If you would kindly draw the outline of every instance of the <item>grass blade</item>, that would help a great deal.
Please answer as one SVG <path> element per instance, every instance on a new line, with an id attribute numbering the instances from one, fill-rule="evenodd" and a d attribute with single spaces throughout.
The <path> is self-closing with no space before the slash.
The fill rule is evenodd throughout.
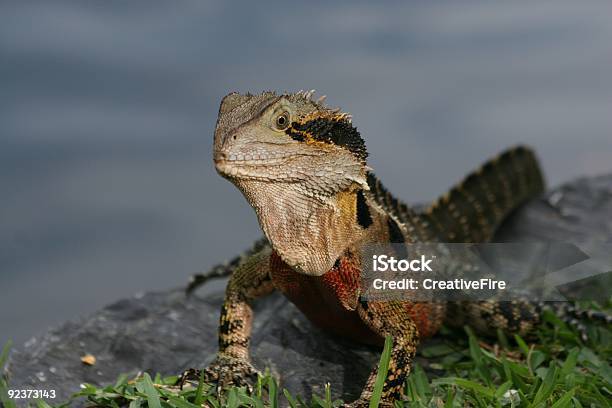
<path id="1" fill-rule="evenodd" d="M 15 408 L 16 406 L 13 400 L 8 397 L 8 386 L 3 376 L 5 364 L 7 363 L 8 359 L 9 352 L 12 345 L 11 340 L 4 345 L 4 346 L 0 355 L 0 405 L 6 408 Z"/>
<path id="2" fill-rule="evenodd" d="M 380 403 L 382 395 L 383 388 L 387 375 L 392 348 L 393 342 L 393 338 L 390 336 L 386 336 L 385 341 L 384 348 L 379 363 L 379 367 L 373 392 L 369 405 L 369 408 L 377 408 Z"/>
<path id="3" fill-rule="evenodd" d="M 575 393 L 576 389 L 574 389 L 576 388 L 572 389 L 567 392 L 552 405 L 551 408 L 558 408 L 571 407 L 570 402 L 573 397 Z"/>
<path id="4" fill-rule="evenodd" d="M 128 408 L 140 408 L 141 405 L 140 400 L 134 400 L 130 401 Z"/>
<path id="5" fill-rule="evenodd" d="M 173 406 L 177 408 L 199 408 L 201 407 L 192 403 L 191 403 L 185 399 L 174 396 L 169 396 L 168 398 L 168 402 Z"/>
<path id="6" fill-rule="evenodd" d="M 158 392 L 155 388 L 151 379 L 148 373 L 145 373 L 142 380 L 142 384 L 144 392 L 146 396 L 149 408 L 161 408 L 160 396 Z"/>
<path id="7" fill-rule="evenodd" d="M 298 403 L 293 397 L 287 389 L 283 389 L 283 393 L 289 404 L 291 408 L 296 408 L 298 407 Z"/>
<path id="8" fill-rule="evenodd" d="M 533 400 L 533 405 L 536 406 L 541 403 L 545 401 L 552 393 L 553 389 L 555 385 L 555 380 L 557 375 L 557 371 L 552 362 L 549 367 L 545 377 L 536 394 Z"/>
<path id="9" fill-rule="evenodd" d="M 333 404 L 331 397 L 331 387 L 330 383 L 326 383 L 325 386 L 325 408 L 332 408 Z"/>
<path id="10" fill-rule="evenodd" d="M 194 404 L 200 406 L 202 403 L 204 398 L 203 394 L 204 376 L 204 371 L 201 371 L 198 384 L 196 391 L 194 402 Z"/>
<path id="11" fill-rule="evenodd" d="M 270 376 L 268 381 L 268 385 L 269 399 L 271 408 L 278 408 L 278 388 L 275 379 L 271 376 Z"/>
<path id="12" fill-rule="evenodd" d="M 0 354 L 0 372 L 3 371 L 5 365 L 8 359 L 9 352 L 12 346 L 12 342 L 8 341 L 3 347 L 2 351 Z"/>
<path id="13" fill-rule="evenodd" d="M 436 385 L 444 384 L 451 385 L 455 385 L 459 387 L 474 391 L 479 394 L 481 394 L 489 398 L 495 398 L 495 392 L 491 389 L 484 386 L 476 382 L 462 378 L 457 378 L 451 377 L 449 378 L 445 378 L 433 380 L 433 384 Z"/>

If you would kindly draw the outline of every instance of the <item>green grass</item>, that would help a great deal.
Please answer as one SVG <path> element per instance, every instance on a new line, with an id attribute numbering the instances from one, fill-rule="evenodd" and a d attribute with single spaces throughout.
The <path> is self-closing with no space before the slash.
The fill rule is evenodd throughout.
<path id="1" fill-rule="evenodd" d="M 545 322 L 537 331 L 536 338 L 529 340 L 516 336 L 508 338 L 500 332 L 495 339 L 478 339 L 468 327 L 463 331 L 444 328 L 435 341 L 424 345 L 418 353 L 424 366 L 416 364 L 406 383 L 404 402 L 395 406 L 426 407 L 610 407 L 612 399 L 612 329 L 600 325 L 588 324 L 589 340 L 583 344 L 578 334 L 550 312 L 544 315 Z M 87 384 L 71 401 L 86 402 L 92 406 L 105 407 L 194 408 L 199 406 L 220 407 L 275 407 L 288 405 L 292 407 L 338 407 L 342 401 L 332 399 L 332 390 L 326 385 L 324 396 L 312 396 L 306 399 L 292 395 L 286 389 L 280 390 L 274 378 L 267 374 L 260 378 L 250 394 L 243 388 L 229 388 L 219 397 L 213 386 L 200 382 L 197 386 L 182 390 L 172 386 L 177 378 L 143 375 L 134 380 L 122 375 L 114 384 L 102 388 Z M 0 378 L 0 401 L 8 408 L 15 406 L 6 396 L 7 382 Z M 384 367 L 388 362 L 391 342 L 388 338 L 380 360 Z M 370 406 L 376 408 L 382 381 L 379 377 Z M 0 356 L 0 371 L 7 358 L 8 346 Z M 43 402 L 34 402 L 38 408 L 48 408 Z"/>
<path id="2" fill-rule="evenodd" d="M 3 374 L 6 363 L 8 359 L 9 351 L 11 346 L 10 342 L 5 345 L 0 353 L 0 404 L 6 408 L 15 408 L 15 402 L 8 398 L 8 385 L 6 380 Z"/>

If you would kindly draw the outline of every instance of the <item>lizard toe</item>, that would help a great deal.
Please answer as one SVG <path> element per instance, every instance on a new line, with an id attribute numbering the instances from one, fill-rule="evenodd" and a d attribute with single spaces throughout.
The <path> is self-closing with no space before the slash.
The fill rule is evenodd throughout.
<path id="1" fill-rule="evenodd" d="M 208 367 L 203 370 L 191 369 L 186 370 L 179 378 L 178 383 L 181 387 L 188 384 L 196 387 L 201 377 L 205 383 L 212 383 L 216 384 L 217 392 L 220 393 L 225 389 L 232 386 L 241 387 L 246 387 L 248 391 L 252 391 L 260 372 L 254 368 L 248 360 L 235 358 L 229 356 L 219 355 Z"/>

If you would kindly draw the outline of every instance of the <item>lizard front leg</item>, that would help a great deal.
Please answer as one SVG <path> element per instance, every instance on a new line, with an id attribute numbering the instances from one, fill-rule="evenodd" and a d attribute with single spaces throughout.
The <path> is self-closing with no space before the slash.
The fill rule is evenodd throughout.
<path id="1" fill-rule="evenodd" d="M 233 385 L 250 387 L 257 378 L 258 371 L 251 365 L 249 350 L 253 314 L 251 302 L 256 299 L 271 293 L 274 289 L 269 272 L 269 264 L 270 248 L 265 248 L 256 254 L 255 254 L 239 265 L 232 275 L 226 288 L 225 299 L 221 309 L 220 321 L 218 337 L 219 349 L 216 359 L 204 371 L 204 381 L 209 382 L 216 382 L 219 390 Z M 181 381 L 197 381 L 201 374 L 199 370 L 188 370 L 182 377 Z"/>
<path id="2" fill-rule="evenodd" d="M 409 314 L 403 302 L 361 302 L 357 310 L 361 318 L 368 326 L 382 337 L 392 336 L 393 340 L 392 350 L 385 382 L 383 388 L 381 402 L 383 406 L 391 406 L 394 401 L 400 398 L 401 390 L 404 385 L 405 379 L 409 373 L 419 340 L 419 333 L 417 325 Z M 367 406 L 372 394 L 379 368 L 377 365 L 372 371 L 359 399 L 347 406 L 358 407 Z"/>

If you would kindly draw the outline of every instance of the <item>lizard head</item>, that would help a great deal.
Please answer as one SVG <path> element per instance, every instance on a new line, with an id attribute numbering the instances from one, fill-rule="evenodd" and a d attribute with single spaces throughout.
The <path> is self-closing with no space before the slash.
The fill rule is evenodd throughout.
<path id="1" fill-rule="evenodd" d="M 272 92 L 265 92 L 259 95 L 231 93 L 222 100 L 215 132 L 214 158 L 217 171 L 223 176 L 233 181 L 242 180 L 256 180 L 280 183 L 291 183 L 308 182 L 312 193 L 330 193 L 343 189 L 353 182 L 362 182 L 367 154 L 364 141 L 351 123 L 350 115 L 324 106 L 322 102 L 311 100 L 311 92 L 278 95 Z"/>
<path id="2" fill-rule="evenodd" d="M 319 275 L 327 272 L 352 238 L 356 192 L 368 188 L 366 178 L 367 171 L 365 143 L 351 121 L 350 115 L 324 105 L 322 99 L 312 100 L 312 92 L 285 94 L 265 92 L 258 95 L 231 93 L 222 100 L 215 131 L 214 158 L 216 170 L 239 188 L 257 213 L 260 224 L 273 247 L 289 265 L 306 274 Z"/>

